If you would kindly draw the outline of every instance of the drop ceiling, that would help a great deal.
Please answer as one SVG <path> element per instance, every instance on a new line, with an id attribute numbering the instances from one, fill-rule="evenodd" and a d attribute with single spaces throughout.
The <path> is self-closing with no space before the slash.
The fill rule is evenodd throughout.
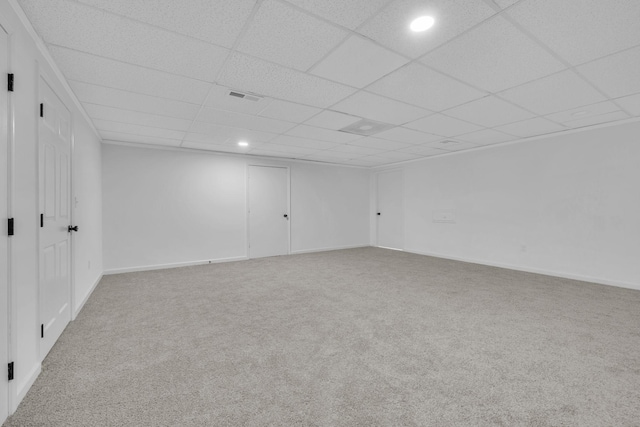
<path id="1" fill-rule="evenodd" d="M 617 121 L 640 116 L 640 2 L 636 0 L 192 0 L 18 0 L 105 142 L 146 144 L 373 167 Z M 434 16 L 436 25 L 425 33 L 411 33 L 407 27 L 412 19 L 425 13 Z M 250 143 L 245 149 L 236 145 L 241 139 Z"/>

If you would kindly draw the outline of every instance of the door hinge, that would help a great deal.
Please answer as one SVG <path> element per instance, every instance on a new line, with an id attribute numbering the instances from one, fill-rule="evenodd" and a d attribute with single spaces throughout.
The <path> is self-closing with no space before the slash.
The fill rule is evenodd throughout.
<path id="1" fill-rule="evenodd" d="M 10 381 L 14 379 L 14 362 L 10 362 L 9 364 L 8 362 L 8 381 Z"/>
<path id="2" fill-rule="evenodd" d="M 42 102 L 40 105 L 40 117 L 44 117 L 44 105 Z"/>
<path id="3" fill-rule="evenodd" d="M 13 92 L 14 90 L 14 75 L 13 73 L 9 73 L 8 76 L 8 90 L 9 92 Z"/>
<path id="4" fill-rule="evenodd" d="M 44 324 L 41 324 L 41 338 L 44 338 Z"/>
<path id="5" fill-rule="evenodd" d="M 44 218 L 42 212 L 40 215 L 40 227 L 42 228 L 44 225 Z"/>
<path id="6" fill-rule="evenodd" d="M 14 234 L 14 218 L 8 218 L 8 236 L 13 236 Z"/>

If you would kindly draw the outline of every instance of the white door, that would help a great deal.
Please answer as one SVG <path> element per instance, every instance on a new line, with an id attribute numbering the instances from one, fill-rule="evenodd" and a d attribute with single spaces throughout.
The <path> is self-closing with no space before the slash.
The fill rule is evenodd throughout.
<path id="1" fill-rule="evenodd" d="M 248 179 L 249 203 L 249 258 L 256 258 L 289 254 L 289 223 L 288 200 L 288 169 L 280 167 L 249 166 Z"/>
<path id="2" fill-rule="evenodd" d="M 378 207 L 377 214 L 377 246 L 382 247 L 396 249 L 404 249 L 404 219 L 403 176 L 402 171 L 391 171 L 378 174 L 377 179 L 377 203 Z"/>
<path id="3" fill-rule="evenodd" d="M 1 85 L 2 95 L 0 99 L 0 219 L 3 223 L 0 233 L 0 370 L 6 367 L 9 361 L 8 347 L 9 343 L 9 315 L 10 311 L 8 280 L 8 253 L 9 238 L 7 234 L 8 204 L 8 160 L 9 156 L 8 143 L 8 100 L 9 94 L 7 86 Z M 8 72 L 8 35 L 0 26 L 0 76 L 6 76 Z M 2 424 L 8 415 L 8 376 L 3 374 L 0 380 L 0 424 Z"/>
<path id="4" fill-rule="evenodd" d="M 40 100 L 42 104 L 42 116 L 39 121 L 40 193 L 41 222 L 40 235 L 40 288 L 39 299 L 41 334 L 40 357 L 44 359 L 70 320 L 70 248 L 71 240 L 69 228 L 71 224 L 70 205 L 70 167 L 71 153 L 70 116 L 69 112 L 47 83 L 41 77 L 40 82 Z"/>

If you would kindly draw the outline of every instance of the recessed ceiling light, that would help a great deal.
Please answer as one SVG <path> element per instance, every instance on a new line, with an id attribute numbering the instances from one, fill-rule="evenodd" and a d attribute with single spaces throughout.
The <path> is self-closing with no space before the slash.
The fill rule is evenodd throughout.
<path id="1" fill-rule="evenodd" d="M 243 147 L 248 147 L 249 145 L 249 143 L 245 141 L 240 141 L 239 143 L 238 141 L 238 146 Z"/>
<path id="2" fill-rule="evenodd" d="M 412 21 L 410 25 L 410 29 L 415 32 L 422 32 L 427 30 L 433 26 L 435 22 L 434 18 L 430 16 L 422 16 Z"/>

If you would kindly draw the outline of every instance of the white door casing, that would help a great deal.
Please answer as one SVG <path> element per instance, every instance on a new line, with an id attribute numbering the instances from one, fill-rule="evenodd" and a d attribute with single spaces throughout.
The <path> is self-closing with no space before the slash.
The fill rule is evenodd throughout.
<path id="1" fill-rule="evenodd" d="M 0 366 L 3 370 L 8 366 L 10 354 L 9 348 L 10 340 L 10 320 L 11 310 L 9 286 L 9 245 L 8 228 L 9 208 L 9 161 L 10 157 L 9 146 L 9 93 L 7 85 L 2 85 L 2 97 L 0 97 L 0 219 L 3 223 L 0 232 Z M 2 424 L 9 414 L 9 385 L 8 376 L 3 372 L 0 381 L 0 424 Z M 5 76 L 9 73 L 8 60 L 9 36 L 0 25 L 0 75 Z"/>
<path id="2" fill-rule="evenodd" d="M 248 206 L 249 228 L 249 258 L 256 258 L 289 254 L 289 177 L 288 168 L 283 167 L 261 166 L 250 165 L 248 169 Z"/>
<path id="3" fill-rule="evenodd" d="M 394 249 L 404 249 L 404 205 L 403 172 L 400 170 L 380 172 L 377 176 L 377 240 L 377 246 Z"/>
<path id="4" fill-rule="evenodd" d="M 69 111 L 41 76 L 39 90 L 40 100 L 42 104 L 42 116 L 39 120 L 39 175 L 40 179 L 39 200 L 41 219 L 39 241 L 39 254 L 40 268 L 39 306 L 41 329 L 40 355 L 41 361 L 46 356 L 61 334 L 71 318 L 70 290 L 71 278 L 71 236 L 68 228 L 71 223 L 71 205 L 70 201 L 71 183 L 71 123 Z"/>

